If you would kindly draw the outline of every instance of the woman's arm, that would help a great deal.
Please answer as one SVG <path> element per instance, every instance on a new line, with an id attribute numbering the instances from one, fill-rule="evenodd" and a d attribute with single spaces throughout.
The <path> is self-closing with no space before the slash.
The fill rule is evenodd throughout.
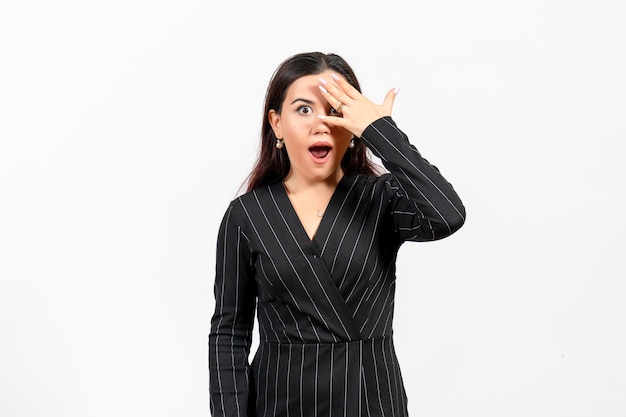
<path id="1" fill-rule="evenodd" d="M 371 151 L 380 158 L 391 174 L 386 177 L 391 195 L 391 213 L 400 240 L 436 240 L 449 236 L 461 227 L 465 219 L 465 211 L 460 199 L 451 186 L 434 166 L 430 165 L 409 142 L 405 134 L 398 129 L 391 117 L 393 105 L 399 89 L 389 90 L 381 104 L 376 104 L 363 95 L 344 78 L 335 74 L 331 74 L 332 80 L 320 79 L 320 90 L 331 106 L 341 111 L 339 116 L 317 116 L 332 126 L 338 126 L 348 130 L 355 136 L 361 138 Z"/>
<path id="2" fill-rule="evenodd" d="M 208 346 L 210 406 L 213 417 L 239 417 L 248 416 L 249 398 L 249 366 L 248 357 L 250 350 L 255 310 L 256 287 L 254 281 L 247 242 L 234 213 L 232 203 L 222 221 L 218 236 L 216 262 L 216 272 L 214 285 L 215 309 L 211 321 Z"/>
<path id="3" fill-rule="evenodd" d="M 391 117 L 382 117 L 371 124 L 364 130 L 361 138 L 374 155 L 380 158 L 384 165 L 391 173 L 384 176 L 390 197 L 390 209 L 397 233 L 401 241 L 409 240 L 418 241 L 437 240 L 447 237 L 459 229 L 465 221 L 465 209 L 459 197 L 451 185 L 440 173 L 438 169 L 426 161 L 409 141 L 407 137 L 396 125 Z"/>

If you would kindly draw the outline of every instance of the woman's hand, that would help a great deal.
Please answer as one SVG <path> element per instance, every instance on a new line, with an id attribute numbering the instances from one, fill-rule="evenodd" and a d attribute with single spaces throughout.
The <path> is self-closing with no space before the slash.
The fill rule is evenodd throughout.
<path id="1" fill-rule="evenodd" d="M 318 116 L 330 125 L 342 127 L 349 131 L 357 137 L 361 137 L 364 130 L 374 121 L 386 116 L 391 116 L 394 100 L 400 90 L 397 88 L 390 90 L 386 95 L 383 103 L 379 105 L 374 103 L 358 91 L 343 78 L 331 72 L 332 81 L 320 77 L 320 90 L 328 102 L 341 116 Z"/>

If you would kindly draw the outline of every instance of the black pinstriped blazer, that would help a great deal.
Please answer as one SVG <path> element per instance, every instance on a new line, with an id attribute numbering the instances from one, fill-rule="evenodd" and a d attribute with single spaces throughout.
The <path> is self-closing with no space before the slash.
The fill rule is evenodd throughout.
<path id="1" fill-rule="evenodd" d="M 215 306 L 209 337 L 209 365 L 210 407 L 213 416 L 306 417 L 390 417 L 407 415 L 407 400 L 392 340 L 392 325 L 395 283 L 395 262 L 398 249 L 404 241 L 428 241 L 448 237 L 463 225 L 465 214 L 463 204 L 447 180 L 423 158 L 390 117 L 373 122 L 364 132 L 361 138 L 372 152 L 379 157 L 389 172 L 381 176 L 345 175 L 336 188 L 313 240 L 308 237 L 288 198 L 283 184 L 279 182 L 253 190 L 234 200 L 225 214 L 219 232 L 214 290 Z M 255 313 L 259 324 L 259 347 L 250 365 L 248 361 Z"/>

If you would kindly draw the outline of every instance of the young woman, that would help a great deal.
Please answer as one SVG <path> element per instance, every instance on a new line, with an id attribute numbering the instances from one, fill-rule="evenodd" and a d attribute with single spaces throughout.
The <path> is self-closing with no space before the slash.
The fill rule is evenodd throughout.
<path id="1" fill-rule="evenodd" d="M 315 52 L 298 54 L 285 60 L 274 73 L 266 93 L 260 155 L 249 177 L 247 193 L 232 201 L 222 220 L 218 238 L 214 291 L 215 307 L 209 338 L 209 366 L 210 406 L 213 416 L 338 416 L 407 416 L 407 400 L 392 338 L 396 254 L 404 241 L 432 241 L 450 236 L 464 224 L 465 212 L 462 202 L 447 180 L 419 154 L 390 116 L 397 90 L 390 90 L 380 106 L 363 96 L 352 68 L 338 55 Z M 251 365 L 248 361 L 255 315 L 258 321 L 259 346 Z M 386 172 L 378 172 L 368 157 L 367 148 L 383 162 Z"/>

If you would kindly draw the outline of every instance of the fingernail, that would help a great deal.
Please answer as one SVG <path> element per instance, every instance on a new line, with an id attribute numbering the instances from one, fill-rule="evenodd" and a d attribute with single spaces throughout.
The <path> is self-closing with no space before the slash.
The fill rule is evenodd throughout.
<path id="1" fill-rule="evenodd" d="M 335 73 L 331 73 L 331 77 L 335 80 L 339 80 L 339 78 Z"/>
<path id="2" fill-rule="evenodd" d="M 328 84 L 327 81 L 320 77 L 319 80 L 319 81 L 322 85 L 326 85 Z"/>
<path id="3" fill-rule="evenodd" d="M 318 115 L 317 117 L 322 120 L 324 120 L 327 118 L 323 115 Z"/>
<path id="4" fill-rule="evenodd" d="M 324 93 L 328 93 L 328 92 L 323 86 L 319 86 L 319 89 Z"/>
<path id="5" fill-rule="evenodd" d="M 399 86 L 398 86 L 394 89 L 394 93 L 396 96 L 399 92 L 401 87 Z"/>

